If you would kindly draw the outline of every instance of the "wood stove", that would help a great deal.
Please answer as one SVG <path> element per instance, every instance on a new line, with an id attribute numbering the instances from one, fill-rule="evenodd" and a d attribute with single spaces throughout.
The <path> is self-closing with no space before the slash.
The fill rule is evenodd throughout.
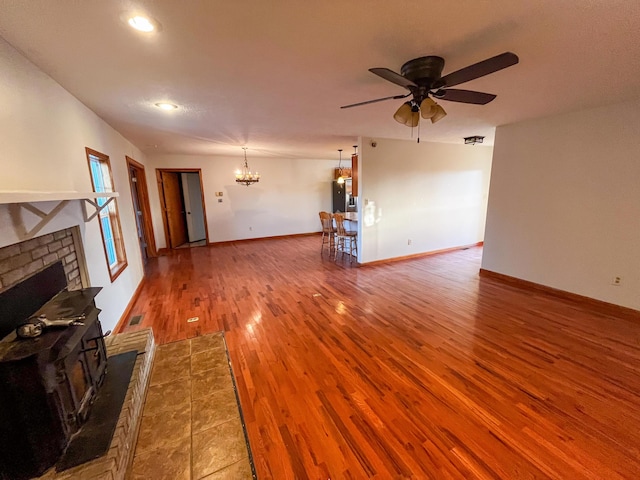
<path id="1" fill-rule="evenodd" d="M 101 289 L 95 288 L 67 291 L 63 265 L 58 262 L 0 294 L 0 335 L 5 335 L 0 342 L 0 424 L 2 431 L 0 442 L 0 479 L 27 479 L 40 475 L 53 466 L 87 418 L 91 406 L 104 380 L 107 363 L 103 335 L 94 298 Z M 14 329 L 29 318 L 44 315 L 51 320 L 82 314 L 84 318 L 81 325 L 47 328 L 36 338 L 20 339 Z"/>

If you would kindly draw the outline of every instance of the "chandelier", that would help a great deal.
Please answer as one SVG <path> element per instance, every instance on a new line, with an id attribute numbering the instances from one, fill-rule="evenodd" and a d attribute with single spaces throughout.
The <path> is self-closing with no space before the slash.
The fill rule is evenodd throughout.
<path id="1" fill-rule="evenodd" d="M 252 173 L 248 166 L 246 153 L 247 147 L 242 147 L 244 151 L 244 164 L 241 170 L 236 170 L 236 182 L 247 186 L 251 185 L 260 181 L 260 175 L 258 172 Z"/>

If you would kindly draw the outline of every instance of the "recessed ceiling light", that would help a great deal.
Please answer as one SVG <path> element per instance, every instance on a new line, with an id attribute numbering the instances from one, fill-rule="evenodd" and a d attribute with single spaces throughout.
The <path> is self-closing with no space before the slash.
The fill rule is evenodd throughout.
<path id="1" fill-rule="evenodd" d="M 161 102 L 159 103 L 155 103 L 155 106 L 161 109 L 166 110 L 168 111 L 177 109 L 178 107 L 177 105 L 169 103 Z"/>
<path id="2" fill-rule="evenodd" d="M 139 15 L 134 16 L 129 18 L 128 23 L 131 27 L 137 30 L 144 32 L 153 32 L 156 28 L 157 22 L 151 18 Z"/>

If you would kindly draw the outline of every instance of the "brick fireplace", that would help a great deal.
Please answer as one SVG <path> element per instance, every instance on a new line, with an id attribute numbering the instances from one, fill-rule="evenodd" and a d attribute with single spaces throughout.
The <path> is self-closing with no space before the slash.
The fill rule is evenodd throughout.
<path id="1" fill-rule="evenodd" d="M 68 290 L 76 290 L 88 285 L 83 250 L 78 226 L 69 228 L 11 245 L 0 248 L 0 292 L 4 291 L 17 284 L 34 273 L 58 261 L 62 261 L 67 280 Z"/>
<path id="2" fill-rule="evenodd" d="M 0 249 L 0 312 L 0 420 L 4 434 L 0 444 L 0 478 L 29 478 L 42 473 L 57 461 L 70 443 L 71 438 L 81 429 L 104 381 L 107 363 L 103 335 L 94 298 L 101 288 L 82 288 L 82 244 L 76 241 L 78 234 L 77 228 L 69 228 Z M 82 321 L 73 326 L 44 329 L 45 322 L 69 316 L 81 316 Z M 16 336 L 16 331 L 36 333 L 36 337 L 23 339 Z"/>
<path id="3" fill-rule="evenodd" d="M 4 405 L 0 420 L 3 437 L 10 433 L 11 439 L 2 438 L 3 456 L 0 462 L 0 478 L 31 478 L 60 458 L 57 464 L 47 470 L 41 479 L 123 479 L 131 461 L 155 347 L 150 329 L 134 333 L 107 337 L 103 342 L 97 315 L 99 311 L 88 294 L 95 295 L 100 288 L 90 288 L 79 227 L 72 227 L 0 248 L 0 296 L 6 308 L 0 308 L 0 328 L 4 328 L 0 351 L 2 358 L 0 403 Z M 87 417 L 104 418 L 102 406 L 89 412 L 88 405 L 110 398 L 111 394 L 96 397 L 94 393 L 121 377 L 116 363 L 109 362 L 109 374 L 105 375 L 103 357 L 117 357 L 126 352 L 133 352 L 133 373 L 126 377 L 123 409 L 115 411 L 115 432 L 105 454 L 85 463 L 64 463 L 71 451 L 78 451 L 69 440 L 87 435 Z M 72 303 L 77 307 L 80 298 L 80 308 L 86 315 L 84 326 L 55 329 L 34 340 L 15 341 L 15 322 L 45 312 L 48 319 L 60 318 Z M 27 312 L 15 307 L 16 301 L 5 303 L 6 297 L 13 298 L 16 289 L 29 297 L 34 290 L 55 291 L 53 300 Z M 31 412 L 50 412 L 19 417 L 25 405 L 34 403 L 37 395 L 44 399 L 34 408 L 25 408 Z M 25 350 L 37 349 L 38 344 L 46 346 L 43 354 L 25 354 Z M 52 310 L 50 304 L 60 297 L 63 303 Z M 29 465 L 37 459 L 39 467 L 25 469 L 20 465 Z M 9 451 L 20 445 L 28 446 L 16 452 Z M 60 284 L 67 288 L 58 294 Z M 53 449 L 55 453 L 48 454 L 45 449 Z M 65 431 L 58 439 L 57 431 Z M 23 434 L 35 430 L 35 435 Z M 24 304 L 19 297 L 17 305 Z M 20 458 L 19 463 L 10 459 Z"/>

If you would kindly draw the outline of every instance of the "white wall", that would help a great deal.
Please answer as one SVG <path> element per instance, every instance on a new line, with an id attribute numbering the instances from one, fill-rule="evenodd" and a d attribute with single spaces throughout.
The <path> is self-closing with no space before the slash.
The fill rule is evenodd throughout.
<path id="1" fill-rule="evenodd" d="M 573 293 L 640 310 L 640 102 L 636 101 L 500 127 L 496 134 L 483 263 L 483 268 Z M 611 285 L 613 276 L 622 276 L 622 286 Z"/>
<path id="2" fill-rule="evenodd" d="M 492 147 L 423 142 L 419 144 L 408 140 L 375 139 L 376 147 L 372 147 L 372 138 L 362 138 L 360 144 L 360 181 L 359 204 L 361 212 L 360 230 L 359 261 L 363 263 L 477 243 L 483 240 L 488 188 L 491 166 Z"/>
<path id="3" fill-rule="evenodd" d="M 39 235 L 80 224 L 91 285 L 104 287 L 95 302 L 103 311 L 100 317 L 105 330 L 114 328 L 143 276 L 125 158 L 125 154 L 144 164 L 145 159 L 142 153 L 85 106 L 0 38 L 0 129 L 2 140 L 0 144 L 0 191 L 68 191 L 91 192 L 92 188 L 85 151 L 86 146 L 110 156 L 115 186 L 121 195 L 118 200 L 127 256 L 129 265 L 112 285 L 110 281 L 97 219 L 84 223 L 80 201 L 72 201 Z M 11 219 L 8 205 L 0 205 L 0 247 L 19 242 Z M 36 217 L 22 210 L 21 216 L 28 229 L 36 224 Z M 38 207 L 49 212 L 56 204 L 39 202 Z"/>
<path id="4" fill-rule="evenodd" d="M 163 155 L 150 157 L 148 165 L 154 168 L 201 168 L 208 230 L 210 243 L 216 242 L 315 232 L 322 230 L 317 212 L 322 210 L 329 211 L 331 207 L 331 181 L 333 177 L 333 170 L 338 164 L 337 160 L 309 160 L 254 157 L 248 149 L 248 163 L 251 169 L 261 173 L 261 181 L 249 187 L 235 183 L 235 171 L 242 166 L 243 160 L 240 154 L 236 157 L 216 156 Z M 149 185 L 155 237 L 159 248 L 166 247 L 157 186 Z M 216 197 L 214 192 L 224 192 L 222 197 Z M 147 177 L 155 179 L 155 174 L 150 171 Z"/>

